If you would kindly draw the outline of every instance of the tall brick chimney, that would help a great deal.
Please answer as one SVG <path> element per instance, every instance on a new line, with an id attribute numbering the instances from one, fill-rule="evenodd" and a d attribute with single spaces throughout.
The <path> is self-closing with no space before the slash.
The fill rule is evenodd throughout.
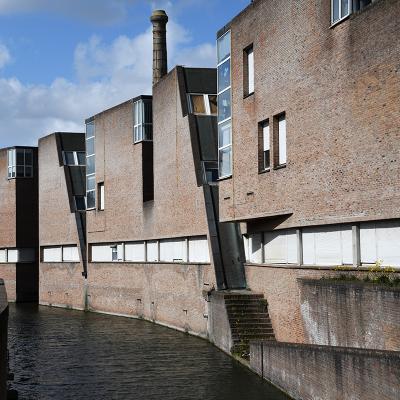
<path id="1" fill-rule="evenodd" d="M 167 59 L 166 27 L 168 20 L 168 16 L 164 10 L 154 10 L 150 19 L 153 25 L 153 86 L 168 72 Z"/>

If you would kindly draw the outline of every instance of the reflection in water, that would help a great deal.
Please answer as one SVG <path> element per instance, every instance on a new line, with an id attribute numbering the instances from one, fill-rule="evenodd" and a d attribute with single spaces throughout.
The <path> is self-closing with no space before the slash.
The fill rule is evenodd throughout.
<path id="1" fill-rule="evenodd" d="M 255 375 L 205 341 L 200 339 L 143 321 L 97 314 L 28 305 L 10 305 L 9 335 L 10 366 L 15 375 L 13 388 L 17 389 L 21 400 L 105 399 L 186 400 L 192 399 L 223 400 L 279 400 L 287 398 Z"/>

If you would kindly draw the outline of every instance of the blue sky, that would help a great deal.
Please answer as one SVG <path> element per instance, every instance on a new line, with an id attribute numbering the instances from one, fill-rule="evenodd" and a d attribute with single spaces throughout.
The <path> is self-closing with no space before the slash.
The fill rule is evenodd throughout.
<path id="1" fill-rule="evenodd" d="M 149 19 L 152 9 L 161 8 L 166 10 L 170 17 L 168 32 L 169 68 L 179 64 L 190 66 L 215 66 L 215 32 L 249 4 L 249 0 L 44 0 L 0 0 L 0 121 L 0 147 L 17 144 L 35 145 L 38 138 L 57 130 L 82 131 L 84 118 L 141 93 L 151 93 L 151 29 Z"/>

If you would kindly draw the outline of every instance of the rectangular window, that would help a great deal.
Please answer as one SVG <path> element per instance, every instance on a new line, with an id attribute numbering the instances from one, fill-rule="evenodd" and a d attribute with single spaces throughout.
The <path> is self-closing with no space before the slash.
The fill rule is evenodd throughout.
<path id="1" fill-rule="evenodd" d="M 159 260 L 159 245 L 158 241 L 148 241 L 146 244 L 146 261 L 149 262 L 158 262 Z"/>
<path id="2" fill-rule="evenodd" d="M 134 131 L 134 144 L 142 141 L 152 141 L 152 99 L 142 99 L 134 102 L 133 107 Z"/>
<path id="3" fill-rule="evenodd" d="M 125 261 L 132 262 L 144 262 L 145 260 L 145 242 L 138 242 L 134 243 L 126 243 L 125 246 Z"/>
<path id="4" fill-rule="evenodd" d="M 214 161 L 204 161 L 202 162 L 203 170 L 203 182 L 205 183 L 209 183 L 216 182 L 218 179 L 218 163 Z"/>
<path id="5" fill-rule="evenodd" d="M 286 165 L 287 161 L 287 148 L 286 139 L 287 135 L 286 124 L 286 117 L 285 113 L 283 113 L 274 117 L 274 166 L 282 166 Z"/>
<path id="6" fill-rule="evenodd" d="M 185 239 L 169 239 L 165 240 L 160 240 L 160 261 L 169 262 L 187 262 L 187 247 Z"/>
<path id="7" fill-rule="evenodd" d="M 347 17 L 353 12 L 361 10 L 365 7 L 372 3 L 372 0 L 331 0 L 331 23 L 333 24 Z"/>
<path id="8" fill-rule="evenodd" d="M 85 156 L 85 152 L 69 151 L 64 151 L 63 153 L 64 165 L 69 166 L 85 166 L 86 157 Z"/>
<path id="9" fill-rule="evenodd" d="M 232 175 L 232 122 L 231 117 L 232 113 L 231 106 L 231 60 L 230 56 L 231 40 L 231 33 L 229 31 L 217 39 L 218 67 L 217 65 L 218 89 L 218 97 L 217 101 L 218 107 L 218 160 L 219 178 L 228 177 Z"/>
<path id="10" fill-rule="evenodd" d="M 80 260 L 78 247 L 76 246 L 64 246 L 63 249 L 63 262 L 79 262 Z"/>
<path id="11" fill-rule="evenodd" d="M 265 171 L 270 169 L 270 130 L 269 121 L 267 120 L 259 124 L 259 172 Z"/>
<path id="12" fill-rule="evenodd" d="M 253 93 L 254 93 L 254 56 L 253 45 L 251 45 L 251 46 L 244 50 L 244 66 L 243 70 L 244 78 L 244 96 L 247 96 Z"/>
<path id="13" fill-rule="evenodd" d="M 83 196 L 74 196 L 75 202 L 75 207 L 76 211 L 85 211 L 86 209 L 86 204 L 85 197 Z"/>
<path id="14" fill-rule="evenodd" d="M 8 179 L 21 177 L 26 178 L 31 178 L 33 175 L 33 153 L 32 149 L 15 148 L 8 150 Z"/>
<path id="15" fill-rule="evenodd" d="M 207 237 L 198 237 L 196 238 L 189 238 L 189 262 L 209 263 L 210 261 L 208 242 Z"/>
<path id="16" fill-rule="evenodd" d="M 95 126 L 94 121 L 91 121 L 86 124 L 86 206 L 88 210 L 96 208 L 96 196 L 95 173 Z"/>
<path id="17" fill-rule="evenodd" d="M 58 263 L 65 262 L 80 262 L 80 259 L 78 246 L 74 245 L 68 245 L 64 246 L 44 247 L 42 249 L 42 262 L 54 262 Z"/>
<path id="18" fill-rule="evenodd" d="M 105 206 L 105 196 L 104 183 L 99 183 L 98 186 L 98 193 L 99 197 L 98 202 L 98 206 L 99 210 L 104 210 Z"/>
<path id="19" fill-rule="evenodd" d="M 217 95 L 199 94 L 188 94 L 189 104 L 189 108 L 190 112 L 194 114 L 207 115 L 217 115 Z"/>
<path id="20" fill-rule="evenodd" d="M 53 247 L 43 248 L 43 257 L 42 255 L 43 262 L 62 262 L 62 247 L 60 246 L 58 247 Z"/>

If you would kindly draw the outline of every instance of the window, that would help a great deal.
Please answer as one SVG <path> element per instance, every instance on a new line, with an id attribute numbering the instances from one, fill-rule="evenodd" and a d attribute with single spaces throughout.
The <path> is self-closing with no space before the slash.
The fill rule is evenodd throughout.
<path id="1" fill-rule="evenodd" d="M 187 244 L 185 239 L 166 239 L 160 241 L 160 261 L 169 262 L 187 262 Z"/>
<path id="2" fill-rule="evenodd" d="M 78 246 L 74 245 L 68 245 L 64 246 L 42 247 L 42 261 L 45 262 L 80 262 L 80 259 Z"/>
<path id="3" fill-rule="evenodd" d="M 35 249 L 31 248 L 21 248 L 19 249 L 0 249 L 0 263 L 30 263 L 35 261 Z"/>
<path id="4" fill-rule="evenodd" d="M 210 262 L 209 250 L 208 245 L 207 237 L 198 237 L 196 238 L 189 238 L 189 262 L 206 262 L 206 263 Z"/>
<path id="5" fill-rule="evenodd" d="M 251 46 L 244 50 L 244 66 L 243 70 L 244 76 L 244 95 L 247 96 L 253 93 L 254 93 L 254 56 L 253 45 L 251 45 Z"/>
<path id="6" fill-rule="evenodd" d="M 274 117 L 273 135 L 274 141 L 274 166 L 276 167 L 285 166 L 287 162 L 286 138 L 287 134 L 286 129 L 286 117 L 285 113 L 280 114 Z"/>
<path id="7" fill-rule="evenodd" d="M 204 161 L 202 162 L 203 168 L 203 182 L 205 183 L 209 183 L 216 182 L 218 179 L 218 163 L 214 161 Z"/>
<path id="8" fill-rule="evenodd" d="M 217 95 L 199 94 L 188 94 L 189 100 L 190 112 L 194 114 L 213 115 L 217 115 Z"/>
<path id="9" fill-rule="evenodd" d="M 232 176 L 232 140 L 231 103 L 231 61 L 230 57 L 231 37 L 230 30 L 217 40 L 217 57 L 218 67 L 217 65 L 218 87 L 218 148 L 219 146 L 218 159 L 219 177 L 222 178 Z"/>
<path id="10" fill-rule="evenodd" d="M 270 169 L 270 130 L 269 121 L 267 120 L 259 124 L 259 172 L 265 171 Z"/>
<path id="11" fill-rule="evenodd" d="M 152 141 L 152 99 L 142 99 L 135 102 L 133 106 L 134 122 L 134 144 L 142 141 Z"/>
<path id="12" fill-rule="evenodd" d="M 95 128 L 94 121 L 91 121 L 86 124 L 86 205 L 87 209 L 95 209 L 96 195 L 95 170 Z"/>
<path id="13" fill-rule="evenodd" d="M 33 153 L 32 149 L 15 148 L 8 150 L 8 179 L 19 177 L 29 178 L 33 176 Z"/>
<path id="14" fill-rule="evenodd" d="M 352 12 L 361 10 L 372 2 L 371 0 L 331 0 L 331 20 L 332 24 L 333 24 L 349 16 Z"/>
<path id="15" fill-rule="evenodd" d="M 85 166 L 85 152 L 70 151 L 66 151 L 64 152 L 63 153 L 64 165 L 71 166 Z"/>
<path id="16" fill-rule="evenodd" d="M 99 210 L 104 210 L 105 204 L 105 196 L 104 187 L 104 183 L 99 183 L 98 188 L 98 193 L 99 197 L 98 202 L 98 206 Z"/>

